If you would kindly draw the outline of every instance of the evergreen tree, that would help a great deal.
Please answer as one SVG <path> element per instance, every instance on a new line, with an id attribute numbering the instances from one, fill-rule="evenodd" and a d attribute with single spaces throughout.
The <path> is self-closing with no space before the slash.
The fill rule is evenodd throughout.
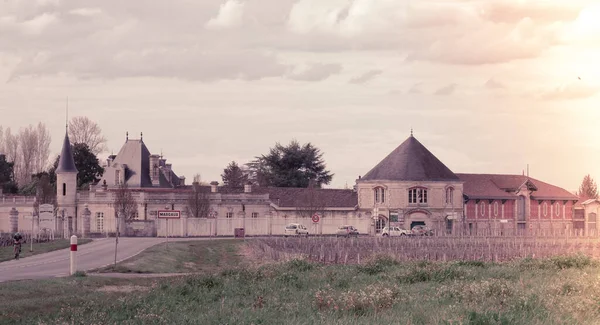
<path id="1" fill-rule="evenodd" d="M 294 139 L 288 146 L 284 146 L 279 143 L 273 148 L 271 148 L 269 154 L 256 157 L 256 160 L 248 164 L 250 171 L 250 179 L 261 186 L 290 187 L 301 187 L 305 188 L 314 183 L 315 187 L 319 188 L 323 185 L 331 182 L 333 175 L 326 168 L 322 152 L 310 143 L 301 145 Z"/>
<path id="2" fill-rule="evenodd" d="M 84 189 L 87 185 L 97 183 L 102 176 L 105 169 L 100 166 L 98 159 L 85 143 L 76 143 L 72 145 L 72 149 L 75 165 L 78 171 L 77 180 L 77 186 Z M 56 182 L 56 170 L 58 166 L 60 155 L 58 155 L 52 167 L 48 172 L 50 180 L 53 184 Z"/>
<path id="3" fill-rule="evenodd" d="M 596 183 L 590 175 L 589 174 L 584 177 L 582 182 L 577 193 L 578 196 L 582 199 L 598 199 L 598 188 Z"/>
<path id="4" fill-rule="evenodd" d="M 238 187 L 243 187 L 248 180 L 248 176 L 238 165 L 235 161 L 232 161 L 224 170 L 223 174 L 221 174 L 222 179 L 224 186 L 233 188 Z"/>
<path id="5" fill-rule="evenodd" d="M 14 180 L 14 163 L 6 161 L 6 156 L 0 153 L 0 187 L 3 193 L 16 193 L 18 188 L 16 183 Z"/>

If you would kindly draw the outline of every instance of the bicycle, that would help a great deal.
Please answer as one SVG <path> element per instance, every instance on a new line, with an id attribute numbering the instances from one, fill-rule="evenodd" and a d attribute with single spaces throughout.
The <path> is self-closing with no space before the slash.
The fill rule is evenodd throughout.
<path id="1" fill-rule="evenodd" d="M 21 243 L 20 241 L 16 241 L 13 245 L 14 245 L 14 250 L 15 258 L 17 261 L 20 257 L 21 249 Z"/>

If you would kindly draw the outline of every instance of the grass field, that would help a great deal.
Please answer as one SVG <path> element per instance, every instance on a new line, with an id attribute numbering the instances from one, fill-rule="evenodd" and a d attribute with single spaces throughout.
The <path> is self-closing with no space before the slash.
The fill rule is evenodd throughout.
<path id="1" fill-rule="evenodd" d="M 100 278 L 92 276 L 41 281 L 26 281 L 0 284 L 0 318 L 3 324 L 541 324 L 597 324 L 600 316 L 600 264 L 583 255 L 539 259 L 524 259 L 501 263 L 474 261 L 436 262 L 400 262 L 383 255 L 373 256 L 359 265 L 327 265 L 298 260 L 243 268 L 220 262 L 224 255 L 241 259 L 239 253 L 244 241 L 208 241 L 197 247 L 184 242 L 180 253 L 187 257 L 186 249 L 198 250 L 207 266 L 199 275 L 174 278 L 124 280 Z M 239 245 L 230 250 L 227 245 Z"/>
<path id="2" fill-rule="evenodd" d="M 70 247 L 70 239 L 59 239 L 54 241 L 49 242 L 35 243 L 33 245 L 33 252 L 30 252 L 30 243 L 24 244 L 23 243 L 20 258 L 24 258 L 35 255 L 45 253 L 56 250 L 68 248 Z M 12 246 L 7 247 L 0 247 L 0 262 L 6 261 L 14 259 L 14 251 Z M 78 239 L 78 245 L 86 244 L 92 241 L 91 239 Z"/>
<path id="3" fill-rule="evenodd" d="M 229 268 L 241 266 L 246 262 L 240 255 L 240 247 L 243 241 L 231 239 L 231 240 L 175 242 L 168 243 L 168 247 L 164 244 L 160 244 L 149 248 L 133 258 L 118 263 L 116 267 L 111 266 L 98 270 L 102 272 L 137 273 L 192 273 L 217 271 L 225 268 Z"/>

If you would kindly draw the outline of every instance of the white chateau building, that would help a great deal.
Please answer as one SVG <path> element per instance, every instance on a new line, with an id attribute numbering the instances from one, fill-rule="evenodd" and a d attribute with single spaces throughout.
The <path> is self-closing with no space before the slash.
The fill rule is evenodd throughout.
<path id="1" fill-rule="evenodd" d="M 137 204 L 134 221 L 120 224 L 121 234 L 133 236 L 164 236 L 168 232 L 169 236 L 232 236 L 237 228 L 243 228 L 246 235 L 279 235 L 284 233 L 285 225 L 294 222 L 305 224 L 311 234 L 334 234 L 340 225 L 353 225 L 363 234 L 375 235 L 389 223 L 408 229 L 418 225 L 426 225 L 437 233 L 502 234 L 515 233 L 523 229 L 583 229 L 594 232 L 596 228 L 596 201 L 585 204 L 595 211 L 588 216 L 587 212 L 575 213 L 577 198 L 564 189 L 521 175 L 475 174 L 455 174 L 418 141 L 412 134 L 364 176 L 357 179 L 354 189 L 323 189 L 256 187 L 249 185 L 239 188 L 224 187 L 213 181 L 210 186 L 193 186 L 185 183 L 185 178 L 177 175 L 170 164 L 160 155 L 152 154 L 141 137 L 137 139 L 127 139 L 118 153 L 107 158 L 103 179 L 85 191 L 76 191 L 77 173 L 68 136 L 65 136 L 57 173 L 56 223 L 58 232 L 67 236 L 74 232 L 87 236 L 106 236 L 115 233 L 117 226 L 113 204 L 116 190 L 120 183 L 126 183 L 132 192 Z M 33 215 L 34 198 L 0 195 L 0 231 L 29 231 L 37 226 L 27 216 Z M 210 203 L 210 212 L 207 218 L 193 217 L 190 200 L 195 187 Z M 161 210 L 180 211 L 181 218 L 167 221 L 156 217 Z M 575 220 L 579 214 L 583 220 Z"/>

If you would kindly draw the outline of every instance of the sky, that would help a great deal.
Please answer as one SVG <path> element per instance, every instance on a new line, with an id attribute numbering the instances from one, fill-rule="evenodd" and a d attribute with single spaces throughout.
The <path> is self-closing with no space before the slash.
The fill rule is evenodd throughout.
<path id="1" fill-rule="evenodd" d="M 529 176 L 575 191 L 586 173 L 599 180 L 600 174 L 600 2 L 592 0 L 417 0 L 220 0 L 127 1 L 6 0 L 0 1 L 0 126 L 14 130 L 43 121 L 51 131 L 53 156 L 59 153 L 64 132 L 66 99 L 70 116 L 86 116 L 98 123 L 108 141 L 108 148 L 117 154 L 128 131 L 130 139 L 142 136 L 151 153 L 162 153 L 177 173 L 190 179 L 199 172 L 203 181 L 221 180 L 220 174 L 229 162 L 247 163 L 279 142 L 286 145 L 293 139 L 319 147 L 334 178 L 329 187 L 349 187 L 414 132 L 414 136 L 454 172 L 522 174 L 529 164 Z"/>

